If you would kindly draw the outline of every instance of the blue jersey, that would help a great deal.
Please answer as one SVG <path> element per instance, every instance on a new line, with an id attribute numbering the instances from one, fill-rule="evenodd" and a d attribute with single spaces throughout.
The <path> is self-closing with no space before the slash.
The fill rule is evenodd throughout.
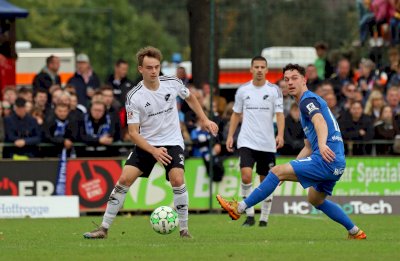
<path id="1" fill-rule="evenodd" d="M 305 134 L 311 145 L 314 154 L 315 153 L 320 154 L 318 144 L 318 139 L 316 131 L 313 124 L 311 120 L 314 115 L 320 112 L 326 122 L 328 130 L 327 142 L 327 146 L 335 153 L 337 160 L 344 160 L 344 148 L 342 136 L 340 131 L 339 126 L 335 118 L 328 107 L 326 102 L 319 96 L 310 91 L 306 91 L 302 96 L 299 103 L 300 113 L 300 118 L 303 129 Z"/>

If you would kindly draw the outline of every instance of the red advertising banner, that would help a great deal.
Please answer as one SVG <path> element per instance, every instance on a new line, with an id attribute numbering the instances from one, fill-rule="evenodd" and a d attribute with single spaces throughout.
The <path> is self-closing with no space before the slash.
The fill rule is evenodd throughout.
<path id="1" fill-rule="evenodd" d="M 81 211 L 105 209 L 108 198 L 114 187 L 122 171 L 121 165 L 121 161 L 115 160 L 68 160 L 67 166 L 66 195 L 79 195 L 80 209 Z"/>

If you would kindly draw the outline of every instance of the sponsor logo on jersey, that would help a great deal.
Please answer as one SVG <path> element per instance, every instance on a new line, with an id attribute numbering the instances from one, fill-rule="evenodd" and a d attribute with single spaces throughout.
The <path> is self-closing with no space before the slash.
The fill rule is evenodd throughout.
<path id="1" fill-rule="evenodd" d="M 165 101 L 168 101 L 171 95 L 172 94 L 166 94 L 165 97 Z"/>
<path id="2" fill-rule="evenodd" d="M 330 138 L 334 141 L 338 141 L 343 142 L 343 141 L 342 137 L 338 136 L 339 135 L 335 135 Z"/>
<path id="3" fill-rule="evenodd" d="M 334 171 L 333 175 L 337 175 L 335 176 L 339 175 L 342 175 L 343 174 L 345 169 L 343 168 L 335 168 Z"/>
<path id="4" fill-rule="evenodd" d="M 308 109 L 309 114 L 310 114 L 314 111 L 319 109 L 314 105 L 315 104 L 311 102 L 311 104 L 310 102 L 307 106 L 306 104 L 306 108 Z"/>
<path id="5" fill-rule="evenodd" d="M 268 95 L 264 95 L 263 98 L 263 100 L 265 100 L 270 96 Z"/>

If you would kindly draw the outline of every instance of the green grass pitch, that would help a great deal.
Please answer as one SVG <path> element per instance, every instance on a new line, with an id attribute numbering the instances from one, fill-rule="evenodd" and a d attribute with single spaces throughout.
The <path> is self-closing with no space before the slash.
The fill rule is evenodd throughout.
<path id="1" fill-rule="evenodd" d="M 367 215 L 361 216 L 352 216 L 353 220 L 367 233 L 368 239 L 363 241 L 354 241 L 346 240 L 347 233 L 342 227 L 323 216 L 271 215 L 267 228 L 252 227 L 248 228 L 241 227 L 242 219 L 238 221 L 231 221 L 226 214 L 190 214 L 190 229 L 194 239 L 179 239 L 179 232 L 175 231 L 169 235 L 159 235 L 151 229 L 148 215 L 142 215 L 129 217 L 123 216 L 118 216 L 109 233 L 109 238 L 105 240 L 87 240 L 82 237 L 83 233 L 94 228 L 92 221 L 100 223 L 102 217 L 83 217 L 75 219 L 0 219 L 0 260 L 163 260 L 268 260 L 333 260 L 337 261 L 354 260 L 400 260 L 400 216 Z"/>

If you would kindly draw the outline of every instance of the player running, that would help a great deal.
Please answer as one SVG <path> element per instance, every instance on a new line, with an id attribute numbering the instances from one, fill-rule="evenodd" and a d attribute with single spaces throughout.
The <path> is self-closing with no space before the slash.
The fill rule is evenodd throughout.
<path id="1" fill-rule="evenodd" d="M 344 226 L 348 231 L 348 239 L 366 239 L 366 234 L 356 226 L 338 205 L 326 199 L 326 195 L 332 195 L 333 188 L 342 175 L 346 166 L 345 159 L 343 141 L 339 127 L 336 120 L 330 111 L 325 101 L 317 95 L 307 89 L 305 75 L 305 69 L 297 64 L 288 64 L 283 68 L 284 78 L 289 90 L 289 94 L 293 96 L 299 105 L 301 113 L 301 121 L 306 137 L 305 146 L 299 154 L 296 159 L 289 163 L 273 167 L 262 183 L 243 201 L 239 202 L 226 200 L 217 194 L 217 199 L 222 207 L 227 211 L 233 220 L 237 220 L 246 209 L 253 206 L 269 196 L 276 188 L 280 182 L 287 181 L 298 181 L 305 188 L 309 187 L 308 200 L 315 208 L 325 213 L 328 217 Z"/>

